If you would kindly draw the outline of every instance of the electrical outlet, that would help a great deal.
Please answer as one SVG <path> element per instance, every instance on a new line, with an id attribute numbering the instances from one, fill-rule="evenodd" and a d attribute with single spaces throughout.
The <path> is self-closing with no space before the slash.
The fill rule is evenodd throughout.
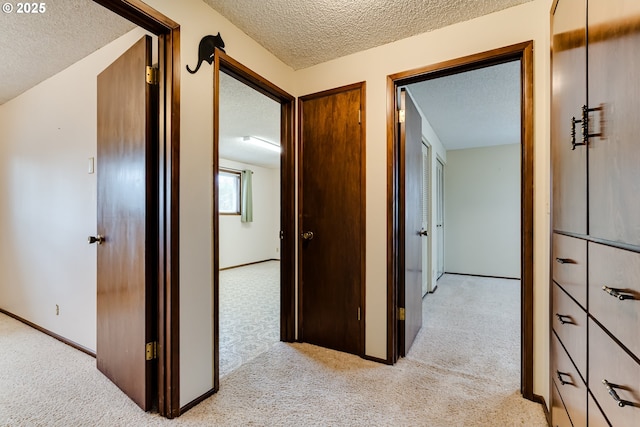
<path id="1" fill-rule="evenodd" d="M 56 304 L 56 315 L 59 315 L 59 306 L 60 305 Z"/>

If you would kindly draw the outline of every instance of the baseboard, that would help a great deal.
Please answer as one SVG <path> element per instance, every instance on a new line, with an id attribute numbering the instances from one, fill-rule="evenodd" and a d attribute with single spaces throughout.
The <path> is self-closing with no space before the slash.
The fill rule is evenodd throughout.
<path id="1" fill-rule="evenodd" d="M 220 268 L 219 271 L 221 271 L 233 269 L 248 266 L 262 263 L 272 261 L 280 261 L 279 259 L 275 259 L 271 258 L 273 259 L 268 259 L 259 261 L 242 264 L 223 268 Z"/>
<path id="2" fill-rule="evenodd" d="M 33 328 L 51 337 L 56 339 L 69 346 L 86 354 L 95 358 L 96 356 L 95 352 L 83 346 L 64 337 L 44 328 L 25 319 L 12 313 L 0 308 L 0 312 Z"/>
<path id="3" fill-rule="evenodd" d="M 522 280 L 518 277 L 510 277 L 502 276 L 482 275 L 478 274 L 462 273 L 450 272 L 446 272 L 443 274 L 459 275 L 475 277 L 492 278 L 499 279 L 518 280 Z"/>
<path id="4" fill-rule="evenodd" d="M 388 365 L 392 365 L 391 361 L 386 359 L 379 358 L 371 356 L 364 355 L 360 357 L 364 358 L 362 359 L 373 361 L 379 363 Z"/>
<path id="5" fill-rule="evenodd" d="M 186 412 L 205 400 L 210 397 L 216 393 L 216 389 L 215 388 L 210 390 L 204 394 L 188 403 L 184 406 L 180 408 L 180 415 L 182 415 Z"/>
<path id="6" fill-rule="evenodd" d="M 549 427 L 553 426 L 552 425 L 551 415 L 549 411 L 545 400 L 543 396 L 534 394 L 532 400 L 537 403 L 540 403 L 543 407 L 543 408 L 547 422 Z"/>

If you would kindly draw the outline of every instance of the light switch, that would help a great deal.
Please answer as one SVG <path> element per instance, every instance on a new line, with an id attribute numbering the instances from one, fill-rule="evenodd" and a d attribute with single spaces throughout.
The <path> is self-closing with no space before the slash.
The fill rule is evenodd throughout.
<path id="1" fill-rule="evenodd" d="M 88 160 L 88 172 L 89 174 L 93 174 L 94 172 L 94 157 L 90 157 Z"/>

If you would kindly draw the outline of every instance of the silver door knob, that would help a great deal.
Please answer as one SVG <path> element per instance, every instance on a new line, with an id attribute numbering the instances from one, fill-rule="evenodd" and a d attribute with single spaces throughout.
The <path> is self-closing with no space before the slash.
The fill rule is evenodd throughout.
<path id="1" fill-rule="evenodd" d="M 88 243 L 91 244 L 96 243 L 99 245 L 101 245 L 105 240 L 104 236 L 98 235 L 96 236 L 89 236 L 88 239 Z"/>
<path id="2" fill-rule="evenodd" d="M 421 236 L 428 236 L 428 231 L 423 229 L 418 232 L 418 234 Z"/>
<path id="3" fill-rule="evenodd" d="M 302 239 L 307 240 L 311 240 L 314 238 L 314 234 L 312 231 L 302 232 L 301 235 Z"/>

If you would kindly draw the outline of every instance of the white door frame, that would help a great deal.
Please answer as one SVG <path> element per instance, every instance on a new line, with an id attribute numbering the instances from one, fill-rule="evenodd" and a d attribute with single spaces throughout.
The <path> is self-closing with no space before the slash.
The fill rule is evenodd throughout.
<path id="1" fill-rule="evenodd" d="M 436 228 L 436 261 L 436 282 L 444 273 L 444 257 L 445 253 L 444 246 L 444 203 L 445 199 L 444 194 L 444 170 L 445 164 L 440 157 L 436 155 Z M 439 269 L 441 265 L 443 269 Z"/>
<path id="2" fill-rule="evenodd" d="M 432 215 L 432 203 L 433 198 L 432 193 L 433 189 L 432 180 L 432 155 L 431 157 L 432 150 L 431 146 L 427 140 L 423 137 L 422 141 L 423 165 L 422 176 L 423 174 L 423 189 L 422 193 L 423 201 L 423 229 L 428 231 L 427 237 L 423 239 L 423 281 L 422 296 L 433 292 L 433 278 L 432 267 L 433 263 L 432 248 L 432 239 L 434 231 Z M 424 212 L 426 212 L 426 219 L 424 213 Z"/>

